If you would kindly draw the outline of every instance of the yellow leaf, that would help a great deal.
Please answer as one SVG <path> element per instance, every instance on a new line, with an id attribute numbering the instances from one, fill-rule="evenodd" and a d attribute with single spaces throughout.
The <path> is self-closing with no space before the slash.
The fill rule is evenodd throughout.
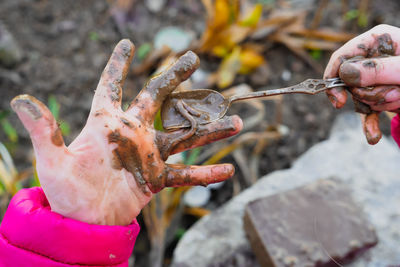
<path id="1" fill-rule="evenodd" d="M 211 213 L 211 211 L 207 209 L 196 207 L 188 207 L 186 208 L 185 209 L 185 213 L 191 215 L 198 217 L 202 217 L 207 215 Z"/>
<path id="2" fill-rule="evenodd" d="M 228 28 L 220 31 L 216 31 L 212 36 L 210 35 L 207 43 L 204 43 L 202 47 L 203 51 L 211 51 L 215 55 L 219 57 L 226 57 L 233 50 L 235 46 L 241 42 L 247 37 L 250 32 L 250 28 L 246 27 L 242 27 L 237 25 L 232 25 Z"/>
<path id="3" fill-rule="evenodd" d="M 213 47 L 212 51 L 214 55 L 215 55 L 222 58 L 226 57 L 229 53 L 230 52 L 228 48 L 222 45 L 218 45 L 214 47 Z"/>
<path id="4" fill-rule="evenodd" d="M 259 54 L 255 51 L 248 49 L 244 50 L 242 50 L 240 54 L 240 62 L 241 66 L 238 72 L 241 74 L 247 74 L 251 72 L 256 68 L 261 65 L 265 62 L 264 57 Z"/>
<path id="5" fill-rule="evenodd" d="M 222 62 L 218 70 L 218 87 L 220 88 L 224 88 L 232 84 L 237 73 L 240 68 L 240 54 L 241 48 L 239 47 L 235 47 L 230 55 L 225 58 Z"/>
<path id="6" fill-rule="evenodd" d="M 262 4 L 256 4 L 253 9 L 248 12 L 240 22 L 239 20 L 239 25 L 247 27 L 255 27 L 258 23 L 262 15 Z"/>
<path id="7" fill-rule="evenodd" d="M 211 26 L 214 28 L 219 28 L 227 26 L 229 23 L 231 14 L 229 5 L 228 0 L 216 0 L 214 8 L 215 8 L 213 20 L 213 22 Z"/>

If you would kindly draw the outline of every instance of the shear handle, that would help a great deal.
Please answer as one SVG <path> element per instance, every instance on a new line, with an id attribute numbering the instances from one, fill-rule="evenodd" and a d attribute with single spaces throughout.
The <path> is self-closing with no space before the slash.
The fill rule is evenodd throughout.
<path id="1" fill-rule="evenodd" d="M 323 80 L 327 82 L 330 84 L 327 84 L 326 88 L 329 89 L 336 87 L 340 87 L 347 86 L 340 78 L 336 77 L 337 78 L 331 78 Z"/>

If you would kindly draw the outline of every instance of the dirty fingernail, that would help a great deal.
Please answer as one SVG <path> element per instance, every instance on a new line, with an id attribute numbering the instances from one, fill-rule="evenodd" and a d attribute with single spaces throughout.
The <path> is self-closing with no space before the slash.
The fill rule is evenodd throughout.
<path id="1" fill-rule="evenodd" d="M 379 117 L 377 113 L 373 113 L 368 115 L 367 114 L 364 125 L 364 130 L 367 140 L 369 144 L 374 145 L 378 143 L 382 136 L 382 134 L 379 128 Z"/>
<path id="2" fill-rule="evenodd" d="M 333 95 L 328 95 L 328 98 L 329 100 L 336 109 L 337 107 L 337 98 Z"/>
<path id="3" fill-rule="evenodd" d="M 346 62 L 340 66 L 339 73 L 340 78 L 348 85 L 351 86 L 360 86 L 360 83 L 361 77 L 359 69 L 354 64 Z"/>
<path id="4" fill-rule="evenodd" d="M 42 114 L 36 102 L 37 100 L 31 96 L 27 95 L 20 95 L 16 97 L 11 101 L 11 106 L 14 111 L 18 113 L 19 112 L 23 112 L 29 115 L 32 119 L 37 120 L 42 117 Z"/>
<path id="5" fill-rule="evenodd" d="M 134 50 L 134 46 L 132 42 L 128 39 L 124 39 L 120 41 L 118 45 L 120 48 L 123 56 L 128 58 L 131 57 L 132 51 Z"/>
<path id="6" fill-rule="evenodd" d="M 193 72 L 199 67 L 200 63 L 199 57 L 193 52 L 189 51 L 182 55 L 176 63 L 175 68 L 180 72 L 181 80 L 185 80 L 189 77 L 190 77 Z"/>
<path id="7" fill-rule="evenodd" d="M 370 132 L 366 132 L 366 135 L 367 141 L 370 145 L 374 145 L 378 143 L 382 136 L 382 135 L 379 131 L 379 134 L 373 134 Z"/>
<path id="8" fill-rule="evenodd" d="M 198 66 L 200 62 L 199 57 L 193 52 L 189 50 L 189 51 L 185 53 L 182 57 L 186 62 L 187 60 L 187 63 L 191 65 Z"/>

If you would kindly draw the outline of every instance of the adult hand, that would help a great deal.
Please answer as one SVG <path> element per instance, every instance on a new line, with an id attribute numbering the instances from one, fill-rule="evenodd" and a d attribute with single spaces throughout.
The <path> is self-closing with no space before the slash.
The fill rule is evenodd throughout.
<path id="1" fill-rule="evenodd" d="M 131 223 L 150 200 L 153 194 L 164 188 L 189 185 L 203 185 L 222 181 L 231 177 L 235 168 L 230 164 L 203 166 L 188 166 L 173 164 L 166 164 L 162 155 L 175 153 L 234 135 L 242 129 L 242 121 L 238 116 L 226 117 L 215 122 L 198 128 L 192 137 L 175 145 L 177 136 L 184 134 L 183 130 L 171 133 L 156 131 L 153 126 L 155 116 L 167 95 L 194 72 L 199 64 L 199 59 L 194 53 L 188 52 L 166 70 L 148 82 L 126 111 L 121 110 L 122 87 L 134 53 L 134 45 L 128 40 L 122 40 L 116 47 L 102 75 L 94 96 L 90 113 L 86 125 L 76 139 L 67 147 L 64 143 L 60 130 L 53 116 L 46 106 L 32 96 L 24 95 L 18 96 L 12 100 L 11 105 L 30 134 L 35 153 L 39 179 L 52 210 L 67 217 L 93 224 L 116 225 L 127 225 Z M 170 147 L 171 142 L 175 142 L 173 147 Z"/>
<path id="2" fill-rule="evenodd" d="M 340 76 L 345 83 L 351 87 L 349 89 L 356 104 L 360 102 L 368 105 L 372 111 L 362 115 L 364 129 L 367 139 L 370 144 L 376 144 L 381 137 L 381 132 L 379 128 L 379 119 L 378 115 L 380 111 L 391 111 L 398 112 L 400 107 L 400 76 L 398 75 L 400 68 L 400 50 L 399 46 L 400 38 L 400 29 L 389 25 L 379 25 L 349 41 L 339 49 L 333 53 L 325 70 L 324 78 L 331 78 Z M 342 108 L 348 98 L 344 88 L 335 88 L 326 92 L 333 105 L 337 108 Z"/>

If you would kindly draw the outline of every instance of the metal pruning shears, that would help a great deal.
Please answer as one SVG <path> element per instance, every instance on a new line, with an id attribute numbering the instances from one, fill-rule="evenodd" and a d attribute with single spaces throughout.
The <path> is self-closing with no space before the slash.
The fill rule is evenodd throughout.
<path id="1" fill-rule="evenodd" d="M 198 124 L 206 124 L 217 120 L 223 117 L 232 103 L 236 101 L 285 94 L 297 93 L 314 95 L 328 89 L 345 86 L 347 85 L 339 78 L 331 78 L 329 79 L 308 79 L 298 84 L 283 88 L 261 91 L 252 92 L 247 94 L 240 95 L 236 95 L 226 98 L 218 92 L 210 89 L 200 89 L 171 93 L 165 101 L 161 110 L 161 117 L 164 129 L 169 130 L 192 127 L 194 121 Z"/>

